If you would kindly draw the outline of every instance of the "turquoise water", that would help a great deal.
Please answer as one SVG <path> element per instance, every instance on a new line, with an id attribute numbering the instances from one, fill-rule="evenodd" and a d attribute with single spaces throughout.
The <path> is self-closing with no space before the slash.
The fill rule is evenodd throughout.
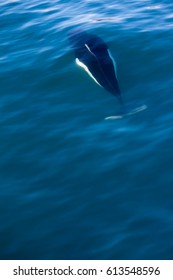
<path id="1" fill-rule="evenodd" d="M 173 1 L 110 1 L 68 1 L 48 0 L 19 1 L 0 0 L 0 83 L 1 87 L 0 122 L 0 259 L 173 259 L 173 109 L 173 71 L 172 67 L 173 55 L 172 41 L 173 37 Z M 108 45 L 117 63 L 119 84 L 126 104 L 140 105 L 147 104 L 147 110 L 118 120 L 106 121 L 105 117 L 117 114 L 119 107 L 116 99 L 97 85 L 84 71 L 75 65 L 74 56 L 69 46 L 66 32 L 77 26 L 100 36 Z"/>

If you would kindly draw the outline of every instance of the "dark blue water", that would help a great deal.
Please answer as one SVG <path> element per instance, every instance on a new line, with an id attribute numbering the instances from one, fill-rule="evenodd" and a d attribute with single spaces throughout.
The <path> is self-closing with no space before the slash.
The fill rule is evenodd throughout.
<path id="1" fill-rule="evenodd" d="M 0 259 L 173 259 L 173 79 L 173 50 L 172 46 L 173 36 L 173 1 L 128 1 L 91 1 L 25 0 L 1 0 L 0 7 L 0 85 L 1 91 L 0 114 Z M 106 121 L 105 117 L 117 114 L 118 104 L 116 99 L 97 85 L 84 71 L 75 65 L 73 53 L 70 49 L 66 33 L 75 25 L 100 36 L 108 45 L 117 63 L 119 81 L 125 103 L 145 105 L 149 107 L 144 111 L 118 120 Z"/>

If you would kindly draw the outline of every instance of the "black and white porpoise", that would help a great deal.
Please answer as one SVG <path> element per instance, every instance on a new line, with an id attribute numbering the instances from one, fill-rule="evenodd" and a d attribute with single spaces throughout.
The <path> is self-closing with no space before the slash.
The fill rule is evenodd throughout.
<path id="1" fill-rule="evenodd" d="M 121 105 L 123 105 L 120 88 L 118 82 L 116 72 L 116 65 L 114 60 L 107 45 L 101 38 L 97 36 L 81 30 L 79 29 L 74 29 L 68 33 L 69 41 L 72 48 L 74 50 L 76 63 L 84 69 L 93 79 L 98 85 L 117 97 Z"/>

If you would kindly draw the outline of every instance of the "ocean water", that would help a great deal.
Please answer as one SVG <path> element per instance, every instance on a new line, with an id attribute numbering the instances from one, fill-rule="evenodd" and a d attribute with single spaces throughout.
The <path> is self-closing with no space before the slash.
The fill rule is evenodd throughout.
<path id="1" fill-rule="evenodd" d="M 0 259 L 173 259 L 173 82 L 173 50 L 172 46 L 173 34 L 173 6 L 172 1 L 151 0 L 147 1 L 128 0 L 118 1 L 97 1 L 85 0 L 81 1 L 35 0 L 0 0 L 0 86 L 1 90 L 0 119 Z M 67 32 L 77 26 L 101 37 L 108 45 L 117 63 L 119 84 L 126 104 L 147 105 L 147 110 L 121 119 L 105 121 L 106 117 L 117 114 L 119 106 L 116 98 L 102 89 L 81 69 L 75 65 L 74 58 L 67 37 Z"/>

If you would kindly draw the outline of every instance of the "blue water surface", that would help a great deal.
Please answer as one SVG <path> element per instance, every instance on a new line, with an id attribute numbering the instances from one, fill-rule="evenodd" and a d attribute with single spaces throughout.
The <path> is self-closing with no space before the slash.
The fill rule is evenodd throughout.
<path id="1" fill-rule="evenodd" d="M 173 259 L 173 109 L 173 70 L 172 66 L 173 56 L 173 5 L 171 0 L 161 1 L 156 0 L 140 1 L 85 0 L 81 1 L 45 0 L 0 0 L 0 83 L 1 91 L 0 116 L 0 259 Z M 67 32 L 77 26 L 101 37 L 108 45 L 117 63 L 119 83 L 125 103 L 135 106 L 147 104 L 147 110 L 121 119 L 105 121 L 106 117 L 117 114 L 119 109 L 117 100 L 94 82 L 84 71 L 75 65 L 74 58 L 67 37 Z"/>

